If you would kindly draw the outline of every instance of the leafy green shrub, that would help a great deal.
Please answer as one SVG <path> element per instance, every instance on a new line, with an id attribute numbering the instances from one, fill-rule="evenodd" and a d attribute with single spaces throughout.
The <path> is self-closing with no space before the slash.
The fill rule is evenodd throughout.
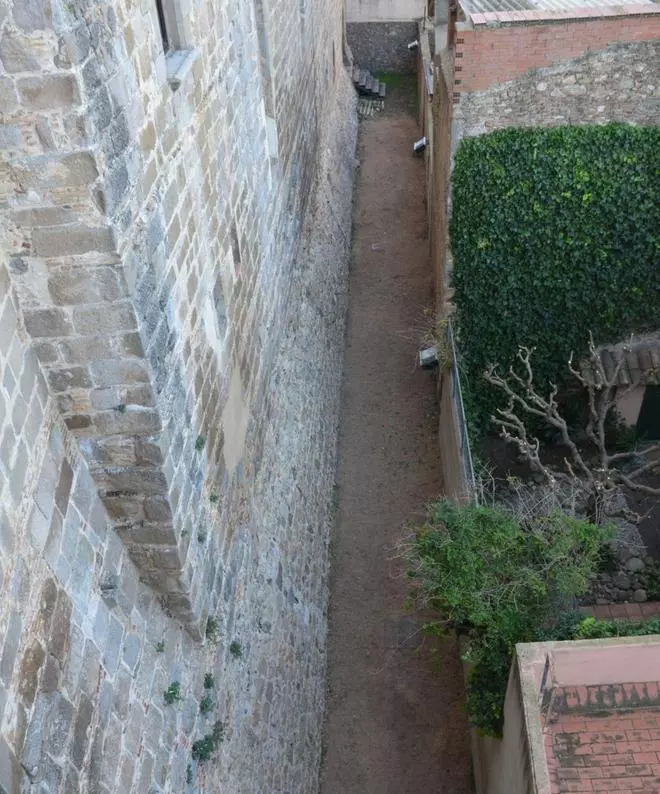
<path id="1" fill-rule="evenodd" d="M 536 347 L 535 367 L 540 383 L 559 382 L 568 375 L 566 363 L 571 351 L 582 355 L 591 330 L 597 343 L 621 340 L 627 333 L 656 327 L 660 309 L 660 269 L 656 266 L 660 241 L 660 182 L 658 175 L 660 128 L 613 124 L 542 129 L 509 129 L 463 140 L 457 150 L 453 178 L 452 218 L 450 227 L 457 322 L 469 403 L 483 431 L 496 403 L 493 393 L 480 376 L 491 362 L 506 370 L 512 364 L 519 346 Z"/>
<path id="2" fill-rule="evenodd" d="M 660 634 L 660 618 L 652 618 L 645 621 L 609 620 L 600 620 L 593 617 L 584 617 L 577 623 L 569 636 L 563 636 L 559 639 L 598 639 L 614 637 L 642 636 Z"/>
<path id="3" fill-rule="evenodd" d="M 660 566 L 656 560 L 647 560 L 646 571 L 647 580 L 646 589 L 649 600 L 654 601 L 660 600 Z"/>
<path id="4" fill-rule="evenodd" d="M 406 553 L 411 578 L 417 581 L 416 601 L 438 612 L 438 619 L 426 625 L 426 631 L 438 634 L 452 628 L 467 639 L 465 659 L 472 665 L 468 686 L 468 709 L 472 723 L 488 735 L 500 735 L 506 686 L 512 654 L 516 644 L 551 637 L 562 611 L 571 599 L 587 590 L 590 578 L 597 568 L 602 547 L 611 535 L 611 530 L 558 513 L 531 516 L 524 524 L 502 508 L 455 504 L 441 499 L 430 506 L 427 522 L 419 528 Z"/>

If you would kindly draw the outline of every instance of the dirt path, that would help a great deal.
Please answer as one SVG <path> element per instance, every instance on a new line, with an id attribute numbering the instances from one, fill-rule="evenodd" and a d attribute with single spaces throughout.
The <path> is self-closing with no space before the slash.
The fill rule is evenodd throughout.
<path id="1" fill-rule="evenodd" d="M 435 655 L 419 635 L 417 624 L 402 608 L 408 588 L 392 546 L 401 538 L 406 521 L 420 517 L 426 501 L 441 491 L 433 376 L 415 367 L 417 327 L 432 299 L 425 216 L 423 161 L 412 156 L 412 144 L 420 135 L 411 107 L 393 97 L 386 112 L 361 124 L 350 295 L 339 449 L 338 519 L 334 537 L 325 760 L 322 776 L 321 794 L 469 794 L 472 790 L 468 735 L 463 706 L 462 680 L 455 643 L 448 640 Z"/>

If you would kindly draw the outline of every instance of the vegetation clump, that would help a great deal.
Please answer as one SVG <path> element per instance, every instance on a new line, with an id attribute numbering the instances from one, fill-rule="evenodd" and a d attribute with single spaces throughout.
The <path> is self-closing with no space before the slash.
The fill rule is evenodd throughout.
<path id="1" fill-rule="evenodd" d="M 219 631 L 219 625 L 218 621 L 215 617 L 209 616 L 207 620 L 205 631 L 205 635 L 207 639 L 211 642 L 215 642 L 217 640 Z"/>
<path id="2" fill-rule="evenodd" d="M 554 638 L 561 627 L 561 616 L 573 599 L 587 591 L 590 578 L 597 569 L 603 544 L 611 537 L 610 529 L 554 511 L 548 515 L 538 514 L 518 515 L 498 506 L 457 505 L 444 499 L 430 505 L 427 522 L 418 529 L 405 551 L 410 577 L 417 584 L 412 597 L 422 606 L 434 610 L 439 617 L 425 625 L 426 632 L 439 635 L 453 630 L 465 638 L 465 658 L 471 669 L 468 682 L 468 711 L 472 723 L 487 735 L 499 735 L 502 727 L 504 697 L 512 655 L 517 643 Z"/>
<path id="3" fill-rule="evenodd" d="M 452 215 L 450 229 L 457 324 L 467 406 L 480 432 L 486 431 L 496 400 L 493 390 L 481 380 L 482 373 L 493 363 L 506 373 L 522 344 L 534 349 L 539 386 L 544 390 L 550 382 L 562 385 L 570 352 L 581 358 L 591 331 L 596 344 L 619 342 L 630 333 L 656 329 L 660 308 L 660 282 L 657 276 L 657 254 L 660 237 L 660 184 L 657 174 L 660 128 L 618 124 L 567 126 L 544 129 L 509 129 L 463 140 L 457 150 L 452 181 Z"/>
<path id="4" fill-rule="evenodd" d="M 164 699 L 166 704 L 171 705 L 177 701 L 180 701 L 182 698 L 180 685 L 180 681 L 173 681 L 169 686 L 164 692 Z"/>
<path id="5" fill-rule="evenodd" d="M 192 748 L 192 758 L 201 763 L 209 760 L 219 745 L 224 739 L 224 724 L 220 721 L 216 721 L 211 732 L 193 743 Z"/>

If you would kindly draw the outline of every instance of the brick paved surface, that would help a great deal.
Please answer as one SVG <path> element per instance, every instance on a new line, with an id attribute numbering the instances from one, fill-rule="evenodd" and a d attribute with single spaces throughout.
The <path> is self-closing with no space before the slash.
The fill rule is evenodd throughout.
<path id="1" fill-rule="evenodd" d="M 555 696 L 560 702 L 563 698 L 567 704 L 565 712 L 557 717 L 546 734 L 546 750 L 553 794 L 566 794 L 570 792 L 626 792 L 630 794 L 657 794 L 660 790 L 660 707 L 657 681 L 648 684 L 604 687 L 559 690 Z M 643 707 L 644 702 L 658 703 L 654 708 Z M 597 712 L 589 714 L 590 703 Z"/>

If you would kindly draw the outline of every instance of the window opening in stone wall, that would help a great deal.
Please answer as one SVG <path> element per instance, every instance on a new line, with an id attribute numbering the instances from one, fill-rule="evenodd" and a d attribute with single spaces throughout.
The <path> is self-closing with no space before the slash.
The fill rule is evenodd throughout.
<path id="1" fill-rule="evenodd" d="M 266 115 L 274 118 L 274 109 L 273 86 L 270 47 L 265 17 L 264 0 L 255 0 L 255 14 L 258 39 L 260 75 Z"/>
<path id="2" fill-rule="evenodd" d="M 158 18 L 158 23 L 166 61 L 167 78 L 172 88 L 176 90 L 189 72 L 198 53 L 192 46 L 192 30 L 194 22 L 191 12 L 189 0 L 154 0 Z"/>
<path id="3" fill-rule="evenodd" d="M 269 155 L 272 162 L 279 157 L 279 138 L 275 116 L 271 58 L 264 4 L 264 0 L 255 0 L 254 6 L 258 40 L 258 54 L 265 115 L 267 144 Z"/>
<path id="4" fill-rule="evenodd" d="M 241 262 L 240 244 L 239 243 L 237 227 L 235 222 L 232 222 L 230 229 L 230 236 L 232 253 L 235 269 L 238 270 Z"/>
<path id="5" fill-rule="evenodd" d="M 156 5 L 160 32 L 164 51 L 166 54 L 170 49 L 170 45 L 167 28 L 165 13 L 163 6 L 162 0 L 155 0 Z"/>

